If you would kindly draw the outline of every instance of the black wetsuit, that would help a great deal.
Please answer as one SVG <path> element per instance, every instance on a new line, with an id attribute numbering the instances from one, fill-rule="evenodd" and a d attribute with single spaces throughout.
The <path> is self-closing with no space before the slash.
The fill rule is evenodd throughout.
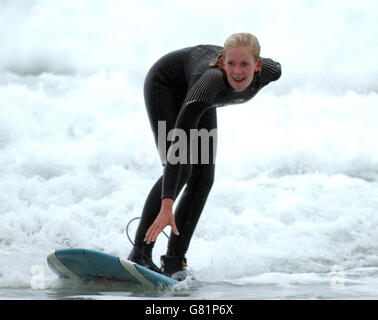
<path id="1" fill-rule="evenodd" d="M 255 96 L 258 91 L 270 82 L 278 79 L 281 74 L 280 64 L 270 59 L 262 58 L 262 64 L 260 72 L 255 74 L 251 85 L 241 92 L 236 92 L 228 83 L 225 72 L 209 66 L 209 62 L 215 60 L 216 54 L 222 47 L 211 45 L 200 45 L 171 52 L 158 60 L 149 71 L 145 79 L 144 90 L 145 103 L 156 144 L 158 144 L 158 121 L 165 121 L 167 134 L 172 128 L 179 128 L 185 131 L 188 138 L 190 129 L 205 129 L 209 131 L 217 128 L 216 107 L 246 102 Z M 142 249 L 146 254 L 150 256 L 153 244 L 147 245 L 143 240 L 147 231 L 159 213 L 162 199 L 167 197 L 175 200 L 186 183 L 186 186 L 175 209 L 175 220 L 180 236 L 171 234 L 168 246 L 167 255 L 174 256 L 185 256 L 193 233 L 213 183 L 215 167 L 215 155 L 212 151 L 216 141 L 210 139 L 209 159 L 206 163 L 190 164 L 188 160 L 186 164 L 181 163 L 173 164 L 168 160 L 164 167 L 164 172 L 152 188 L 146 200 L 135 239 L 135 246 Z M 167 140 L 165 153 L 171 145 Z M 199 159 L 202 159 L 199 150 Z"/>

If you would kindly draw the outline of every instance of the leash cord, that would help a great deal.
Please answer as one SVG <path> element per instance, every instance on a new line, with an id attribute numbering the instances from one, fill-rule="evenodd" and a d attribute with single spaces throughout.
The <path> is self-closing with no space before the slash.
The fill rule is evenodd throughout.
<path id="1" fill-rule="evenodd" d="M 132 222 L 141 218 L 142 217 L 136 217 L 132 219 L 128 222 L 128 223 L 125 230 L 126 231 L 126 235 L 128 239 L 133 246 L 135 246 L 134 242 L 131 239 L 129 235 L 129 230 L 128 230 L 131 223 Z M 169 239 L 169 236 L 163 231 L 162 231 L 165 236 Z"/>

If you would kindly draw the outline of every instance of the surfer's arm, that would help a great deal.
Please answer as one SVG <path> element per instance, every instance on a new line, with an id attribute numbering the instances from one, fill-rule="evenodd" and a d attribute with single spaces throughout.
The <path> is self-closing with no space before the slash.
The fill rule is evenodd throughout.
<path id="1" fill-rule="evenodd" d="M 180 176 L 186 173 L 182 172 L 184 171 L 188 172 L 184 166 L 190 166 L 190 129 L 197 129 L 201 117 L 212 105 L 218 95 L 225 87 L 222 72 L 215 69 L 210 69 L 203 74 L 191 88 L 187 94 L 180 112 L 176 120 L 175 129 L 177 129 L 184 132 L 187 153 L 186 154 L 186 163 L 181 163 L 181 157 L 177 164 L 175 152 L 177 149 L 177 143 L 172 143 L 172 144 L 168 151 L 167 160 L 164 170 L 161 199 L 168 198 L 175 199 L 177 195 L 177 192 Z"/>
<path id="2" fill-rule="evenodd" d="M 209 108 L 210 104 L 200 102 L 196 102 L 185 106 L 180 113 L 177 119 L 174 133 L 172 137 L 176 137 L 180 134 L 181 137 L 177 142 L 172 144 L 168 151 L 167 158 L 167 162 L 164 169 L 162 185 L 162 192 L 161 199 L 167 198 L 176 199 L 177 196 L 180 177 L 184 177 L 189 172 L 190 160 L 190 148 L 191 144 L 190 137 L 190 130 L 198 127 L 198 124 L 201 117 Z M 186 151 L 185 158 L 181 158 L 180 153 Z M 179 152 L 179 156 L 177 159 L 177 149 Z M 186 139 L 182 139 L 183 136 Z"/>
<path id="3" fill-rule="evenodd" d="M 175 162 L 173 158 L 175 149 L 170 148 L 167 157 L 167 162 L 165 166 L 162 184 L 162 202 L 160 211 L 156 219 L 147 231 L 144 241 L 148 244 L 155 241 L 157 237 L 164 228 L 169 225 L 172 227 L 172 231 L 175 235 L 179 235 L 179 231 L 176 226 L 172 209 L 175 198 L 176 199 L 177 195 L 179 180 L 183 170 L 189 171 L 189 168 L 182 168 L 185 166 L 190 166 L 190 140 L 189 142 L 191 128 L 196 128 L 202 115 L 211 105 L 198 102 L 194 102 L 183 107 L 177 119 L 175 129 L 184 130 L 186 138 L 184 142 L 188 145 L 184 146 L 187 151 L 185 163 Z"/>
<path id="4" fill-rule="evenodd" d="M 262 58 L 262 64 L 259 76 L 260 76 L 261 82 L 261 83 L 265 85 L 269 83 L 270 82 L 275 81 L 279 79 L 281 75 L 281 64 L 269 58 Z"/>

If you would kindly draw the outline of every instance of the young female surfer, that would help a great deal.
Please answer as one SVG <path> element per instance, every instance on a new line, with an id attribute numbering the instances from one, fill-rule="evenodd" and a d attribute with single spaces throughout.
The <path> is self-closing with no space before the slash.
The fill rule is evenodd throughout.
<path id="1" fill-rule="evenodd" d="M 260 46 L 256 37 L 249 33 L 238 33 L 230 36 L 225 42 L 224 47 L 212 45 L 200 45 L 182 49 L 169 53 L 158 60 L 149 71 L 145 79 L 144 90 L 145 102 L 150 123 L 164 168 L 163 174 L 153 186 L 145 202 L 135 238 L 134 246 L 129 256 L 129 260 L 180 280 L 185 278 L 186 260 L 185 256 L 192 236 L 214 181 L 216 138 L 210 139 L 205 152 L 207 153 L 206 161 L 191 162 L 191 156 L 195 151 L 199 155 L 205 151 L 200 147 L 195 150 L 189 147 L 182 149 L 187 151 L 184 161 L 175 159 L 177 148 L 174 141 L 170 143 L 161 143 L 161 132 L 159 128 L 164 124 L 164 132 L 183 132 L 189 138 L 191 129 L 217 131 L 216 107 L 242 103 L 250 100 L 265 86 L 281 77 L 281 65 L 271 59 L 260 57 Z M 161 270 L 152 262 L 152 248 L 159 233 L 169 224 L 172 230 L 166 254 L 161 257 Z M 185 185 L 184 189 L 173 212 L 173 204 Z M 187 146 L 191 146 L 190 141 L 186 141 Z"/>

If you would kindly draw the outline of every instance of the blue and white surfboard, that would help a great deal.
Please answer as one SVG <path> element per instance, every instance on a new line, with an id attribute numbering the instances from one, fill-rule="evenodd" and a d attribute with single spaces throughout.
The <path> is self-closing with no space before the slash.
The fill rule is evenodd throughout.
<path id="1" fill-rule="evenodd" d="M 89 249 L 75 248 L 57 250 L 49 255 L 48 254 L 47 260 L 49 267 L 62 278 L 70 278 L 87 280 L 96 279 L 102 279 L 119 281 L 123 281 L 152 288 L 157 287 L 166 287 L 174 285 L 178 283 L 178 281 L 146 268 L 128 260 L 109 254 Z"/>

